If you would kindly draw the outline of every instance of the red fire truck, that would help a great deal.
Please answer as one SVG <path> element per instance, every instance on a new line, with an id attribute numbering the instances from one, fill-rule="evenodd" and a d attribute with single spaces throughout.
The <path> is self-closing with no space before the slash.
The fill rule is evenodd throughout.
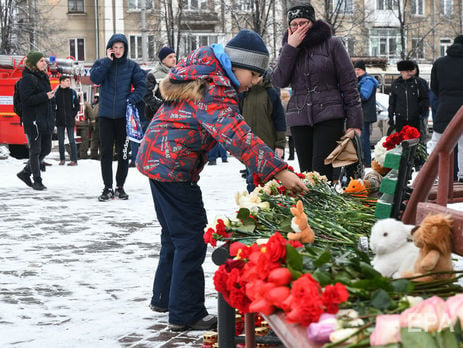
<path id="1" fill-rule="evenodd" d="M 28 158 L 27 142 L 23 128 L 20 124 L 19 117 L 13 112 L 13 96 L 15 83 L 21 78 L 24 67 L 25 57 L 21 56 L 0 55 L 0 145 L 5 144 L 9 146 L 10 155 L 16 158 Z M 62 74 L 72 76 L 73 88 L 80 94 L 81 108 L 77 116 L 83 118 L 83 108 L 82 87 L 80 81 L 80 76 L 82 75 L 83 67 L 71 58 L 63 59 L 56 59 L 54 56 L 47 59 L 49 63 L 48 72 L 52 89 L 56 87 L 59 83 L 59 76 Z"/>

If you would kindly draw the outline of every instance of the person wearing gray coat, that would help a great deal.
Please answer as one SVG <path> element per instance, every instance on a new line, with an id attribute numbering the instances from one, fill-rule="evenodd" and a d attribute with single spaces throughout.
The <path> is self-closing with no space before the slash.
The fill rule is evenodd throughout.
<path id="1" fill-rule="evenodd" d="M 315 171 L 327 176 L 328 180 L 333 180 L 333 169 L 331 165 L 325 165 L 324 160 L 337 145 L 336 141 L 343 135 L 345 127 L 349 130 L 354 129 L 360 136 L 363 123 L 363 116 L 360 97 L 357 87 L 357 80 L 351 60 L 340 39 L 333 37 L 330 26 L 321 20 L 315 20 L 315 13 L 313 7 L 309 5 L 291 7 L 287 13 L 289 28 L 283 39 L 283 45 L 278 62 L 273 74 L 273 83 L 275 87 L 282 88 L 290 86 L 292 90 L 292 95 L 287 107 L 286 119 L 294 140 L 299 163 L 300 171 Z"/>

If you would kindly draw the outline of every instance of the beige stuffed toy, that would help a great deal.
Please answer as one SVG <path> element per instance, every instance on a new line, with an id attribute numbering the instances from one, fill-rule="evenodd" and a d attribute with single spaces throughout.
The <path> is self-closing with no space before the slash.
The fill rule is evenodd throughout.
<path id="1" fill-rule="evenodd" d="M 294 216 L 291 221 L 291 228 L 295 233 L 289 232 L 286 237 L 290 240 L 296 240 L 302 243 L 314 243 L 314 233 L 308 223 L 307 216 L 304 212 L 303 205 L 302 201 L 300 200 L 296 202 L 296 207 L 292 207 L 290 210 L 293 216 Z"/>
<path id="2" fill-rule="evenodd" d="M 412 277 L 419 276 L 423 274 L 444 271 L 453 271 L 451 258 L 452 242 L 452 221 L 450 216 L 441 214 L 430 215 L 426 216 L 419 226 L 415 227 L 412 231 L 412 237 L 415 244 L 420 250 L 414 268 L 414 272 L 404 272 L 401 276 L 408 277 Z M 416 281 L 430 281 L 438 279 L 447 279 L 453 277 L 452 273 L 446 274 L 439 274 L 413 279 Z"/>

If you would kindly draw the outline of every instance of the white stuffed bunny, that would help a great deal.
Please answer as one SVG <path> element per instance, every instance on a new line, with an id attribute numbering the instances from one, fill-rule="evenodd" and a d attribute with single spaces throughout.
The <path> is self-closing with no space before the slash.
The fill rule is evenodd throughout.
<path id="1" fill-rule="evenodd" d="M 376 254 L 372 261 L 373 267 L 385 277 L 397 278 L 401 277 L 402 272 L 407 271 L 412 271 L 418 255 L 419 250 L 415 245 L 411 236 L 411 231 L 415 226 L 411 225 L 407 225 L 397 220 L 390 218 L 377 221 L 372 228 L 370 239 L 370 248 Z"/>

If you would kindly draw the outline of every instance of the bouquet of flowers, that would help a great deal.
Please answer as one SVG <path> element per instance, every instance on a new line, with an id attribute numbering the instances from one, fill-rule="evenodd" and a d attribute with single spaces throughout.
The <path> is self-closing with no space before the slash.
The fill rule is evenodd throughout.
<path id="1" fill-rule="evenodd" d="M 372 162 L 372 168 L 379 173 L 384 176 L 389 172 L 389 168 L 384 168 L 385 157 L 387 152 L 395 149 L 399 147 L 404 140 L 417 139 L 420 137 L 420 133 L 416 128 L 409 126 L 404 126 L 401 131 L 382 138 L 375 146 L 374 151 L 374 159 Z M 416 149 L 416 158 L 423 161 L 426 160 L 427 156 L 425 145 L 419 142 Z"/>
<path id="2" fill-rule="evenodd" d="M 302 258 L 295 248 L 302 248 L 301 243 L 288 241 L 276 232 L 265 244 L 255 244 L 248 246 L 238 242 L 233 244 L 230 249 L 230 254 L 235 257 L 219 267 L 214 277 L 214 283 L 217 291 L 221 293 L 229 304 L 244 313 L 258 312 L 268 316 L 278 310 L 284 311 L 288 322 L 301 324 L 305 326 L 318 321 L 322 313 L 337 313 L 340 304 L 347 301 L 349 295 L 345 286 L 339 283 L 327 284 L 323 287 L 310 273 L 303 273 Z"/>
<path id="3" fill-rule="evenodd" d="M 309 188 L 309 192 L 295 194 L 276 180 L 272 180 L 263 185 L 259 185 L 250 195 L 246 192 L 236 194 L 236 200 L 239 210 L 235 218 L 221 217 L 205 228 L 204 241 L 216 247 L 218 241 L 230 242 L 239 241 L 249 245 L 262 238 L 268 238 L 278 231 L 285 239 L 288 233 L 293 232 L 291 225 L 292 216 L 290 209 L 295 206 L 298 200 L 302 201 L 309 225 L 315 233 L 315 245 L 329 245 L 334 248 L 343 248 L 356 245 L 359 238 L 363 236 L 368 236 L 372 225 L 376 220 L 374 216 L 374 201 L 370 200 L 364 196 L 345 196 L 328 183 L 327 179 L 315 172 L 298 174 L 304 181 Z"/>

